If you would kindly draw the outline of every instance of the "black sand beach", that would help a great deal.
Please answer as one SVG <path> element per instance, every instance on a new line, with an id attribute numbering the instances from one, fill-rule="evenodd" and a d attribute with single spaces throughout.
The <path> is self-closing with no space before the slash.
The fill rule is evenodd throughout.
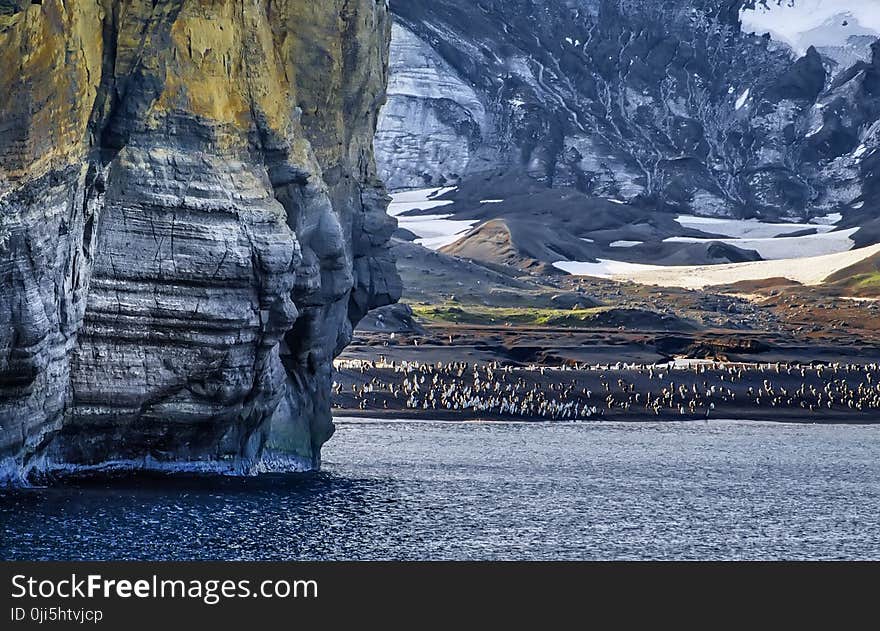
<path id="1" fill-rule="evenodd" d="M 851 364 L 809 365 L 774 363 L 754 364 L 688 361 L 656 365 L 615 364 L 566 367 L 527 366 L 517 367 L 497 363 L 439 362 L 429 364 L 413 362 L 380 363 L 356 361 L 339 363 L 334 388 L 334 411 L 337 415 L 390 418 L 430 418 L 436 420 L 517 420 L 556 421 L 598 420 L 632 421 L 728 419 L 818 423 L 872 423 L 880 421 L 880 372 L 877 364 L 859 365 Z"/>

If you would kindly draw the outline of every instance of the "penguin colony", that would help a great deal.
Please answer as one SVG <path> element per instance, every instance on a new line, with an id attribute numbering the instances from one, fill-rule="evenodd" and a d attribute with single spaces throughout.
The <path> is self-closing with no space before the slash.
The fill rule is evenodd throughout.
<path id="1" fill-rule="evenodd" d="M 583 420 L 601 417 L 645 416 L 686 419 L 717 417 L 726 409 L 754 410 L 756 419 L 776 416 L 813 418 L 817 421 L 832 415 L 880 420 L 880 365 L 837 364 L 810 366 L 795 364 L 732 364 L 708 362 L 654 365 L 580 365 L 552 368 L 536 366 L 515 367 L 508 365 L 461 362 L 441 363 L 381 362 L 358 361 L 337 363 L 337 380 L 333 383 L 334 407 L 352 410 L 382 410 L 439 411 L 477 418 L 505 418 L 527 420 Z"/>

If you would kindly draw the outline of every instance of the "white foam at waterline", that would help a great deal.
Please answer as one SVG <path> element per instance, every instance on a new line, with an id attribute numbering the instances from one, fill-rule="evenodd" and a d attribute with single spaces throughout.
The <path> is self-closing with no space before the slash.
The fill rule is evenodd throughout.
<path id="1" fill-rule="evenodd" d="M 611 279 L 623 274 L 646 271 L 661 270 L 666 269 L 666 266 L 660 266 L 632 263 L 607 259 L 597 259 L 597 262 L 559 261 L 552 264 L 555 268 L 574 275 Z"/>
<path id="2" fill-rule="evenodd" d="M 314 465 L 310 459 L 287 453 L 266 449 L 258 462 L 254 466 L 252 473 L 257 475 L 261 474 L 276 473 L 302 473 L 311 471 L 315 469 Z"/>
<path id="3" fill-rule="evenodd" d="M 247 477 L 255 475 L 254 471 L 259 461 L 241 458 L 225 461 L 159 461 L 149 455 L 143 458 L 111 460 L 92 465 L 76 465 L 68 463 L 61 463 L 46 459 L 33 463 L 25 473 L 25 477 L 61 477 L 87 474 L 100 475 L 118 473 L 151 473 L 197 475 L 212 475 L 230 477 Z"/>
<path id="4" fill-rule="evenodd" d="M 38 459 L 24 468 L 12 458 L 0 459 L 0 488 L 28 488 L 33 486 L 28 479 L 49 479 L 83 475 L 100 475 L 126 473 L 156 473 L 172 475 L 205 475 L 225 477 L 253 477 L 260 474 L 273 473 L 299 473 L 316 469 L 310 460 L 294 455 L 266 450 L 258 460 L 239 458 L 226 461 L 159 461 L 150 456 L 139 459 L 112 460 L 92 465 L 76 465 L 68 463 L 60 463 L 44 458 Z"/>
<path id="5" fill-rule="evenodd" d="M 11 457 L 7 457 L 0 460 L 0 489 L 13 487 L 20 488 L 30 486 L 25 477 L 19 462 Z"/>
<path id="6" fill-rule="evenodd" d="M 481 199 L 480 204 L 495 204 L 502 203 L 506 200 L 498 199 L 488 199 L 486 200 L 482 200 Z"/>

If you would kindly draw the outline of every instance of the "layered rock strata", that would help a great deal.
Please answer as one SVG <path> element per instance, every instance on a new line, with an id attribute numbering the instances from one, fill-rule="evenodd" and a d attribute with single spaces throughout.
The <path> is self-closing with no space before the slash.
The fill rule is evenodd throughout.
<path id="1" fill-rule="evenodd" d="M 314 468 L 320 463 L 320 447 L 334 431 L 329 410 L 332 360 L 350 340 L 352 328 L 370 309 L 396 301 L 401 288 L 387 244 L 396 224 L 385 213 L 387 197 L 373 165 L 372 139 L 385 91 L 390 23 L 385 3 L 372 0 L 214 0 L 45 0 L 41 3 L 1 0 L 0 9 L 0 167 L 3 185 L 0 212 L 0 455 L 7 480 L 74 468 L 169 468 L 244 473 L 257 468 L 267 448 L 296 468 Z"/>

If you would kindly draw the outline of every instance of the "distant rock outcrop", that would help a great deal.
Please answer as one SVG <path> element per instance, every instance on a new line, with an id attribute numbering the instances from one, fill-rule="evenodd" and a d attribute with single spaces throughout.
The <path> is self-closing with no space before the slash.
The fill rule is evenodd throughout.
<path id="1" fill-rule="evenodd" d="M 386 192 L 374 169 L 372 139 L 386 84 L 390 23 L 386 3 L 367 0 L 221 2 L 121 0 L 0 1 L 0 196 L 0 465 L 6 478 L 75 467 L 179 469 L 245 472 L 254 467 L 267 445 L 284 453 L 290 467 L 311 468 L 320 464 L 320 447 L 334 432 L 329 409 L 332 359 L 350 340 L 353 327 L 371 308 L 394 302 L 402 290 L 387 246 L 396 223 L 386 215 Z"/>

